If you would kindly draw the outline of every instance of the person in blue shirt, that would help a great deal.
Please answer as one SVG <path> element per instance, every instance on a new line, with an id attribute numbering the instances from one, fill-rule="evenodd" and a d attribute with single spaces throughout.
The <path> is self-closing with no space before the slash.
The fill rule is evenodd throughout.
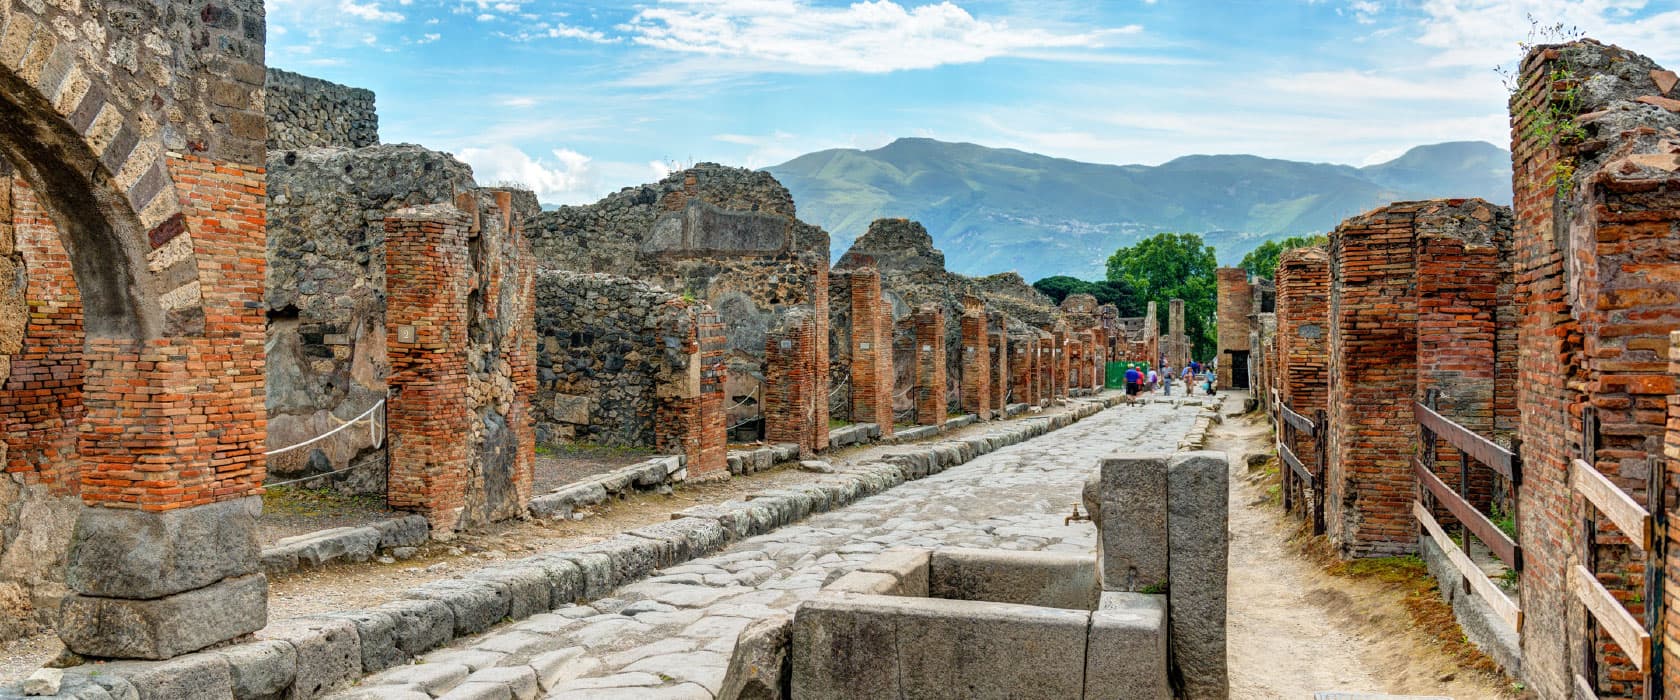
<path id="1" fill-rule="evenodd" d="M 1135 367 L 1129 367 L 1125 373 L 1126 389 L 1126 395 L 1131 396 L 1136 396 L 1139 390 L 1139 386 L 1143 377 L 1142 373 Z"/>
<path id="2" fill-rule="evenodd" d="M 1173 376 L 1170 366 L 1164 366 L 1160 374 L 1163 391 L 1163 396 L 1170 396 Z"/>

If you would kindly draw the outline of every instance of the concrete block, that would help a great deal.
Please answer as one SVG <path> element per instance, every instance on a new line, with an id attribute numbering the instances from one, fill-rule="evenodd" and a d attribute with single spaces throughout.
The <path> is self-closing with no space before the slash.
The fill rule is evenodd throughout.
<path id="1" fill-rule="evenodd" d="M 1085 691 L 1083 697 L 1089 700 L 1172 700 L 1172 691 L 1169 683 L 1167 601 L 1164 595 L 1121 592 L 1104 592 L 1097 608 L 1092 615 L 1085 664 Z"/>
<path id="2" fill-rule="evenodd" d="M 738 635 L 722 685 L 716 696 L 717 700 L 790 700 L 791 650 L 793 614 L 783 612 L 750 622 Z"/>
<path id="3" fill-rule="evenodd" d="M 931 565 L 926 568 L 927 596 L 957 600 L 983 601 L 1084 610 L 1096 609 L 1099 593 L 1095 559 L 1089 555 L 1048 552 L 1033 552 L 954 548 L 941 548 L 931 552 Z"/>
<path id="4" fill-rule="evenodd" d="M 258 573 L 261 552 L 256 539 L 256 517 L 261 508 L 261 497 L 251 497 L 162 512 L 96 507 L 82 508 L 74 525 L 65 572 L 67 586 L 80 594 L 105 598 L 147 600 L 202 589 L 227 579 Z"/>
<path id="5" fill-rule="evenodd" d="M 262 629 L 266 624 L 267 581 L 263 575 L 255 574 L 226 580 L 198 589 L 148 600 L 97 597 L 75 594 L 65 597 L 61 604 L 58 630 L 61 639 L 69 649 L 84 656 L 110 658 L 167 659 Z"/>
<path id="6" fill-rule="evenodd" d="M 1228 459 L 1223 452 L 1193 452 L 1177 454 L 1168 462 L 1170 580 L 1168 587 L 1170 606 L 1170 634 L 1176 682 L 1186 700 L 1223 700 L 1230 693 L 1226 655 L 1226 597 L 1228 550 Z"/>
<path id="7" fill-rule="evenodd" d="M 1162 592 L 1168 583 L 1168 496 L 1167 457 L 1163 455 L 1118 455 L 1102 459 L 1100 467 L 1097 501 L 1101 507 L 1091 516 L 1096 520 L 1098 536 L 1099 571 L 1103 590 L 1143 592 Z"/>
<path id="8" fill-rule="evenodd" d="M 432 599 L 404 599 L 385 603 L 372 610 L 390 615 L 393 620 L 393 642 L 396 648 L 408 656 L 413 657 L 446 644 L 454 638 L 455 623 L 453 610 L 445 601 Z"/>
<path id="9" fill-rule="evenodd" d="M 512 594 L 505 585 L 480 580 L 446 579 L 431 582 L 409 589 L 402 594 L 405 598 L 438 601 L 448 605 L 453 615 L 454 635 L 458 637 L 481 632 L 499 622 L 508 615 L 512 605 Z"/>

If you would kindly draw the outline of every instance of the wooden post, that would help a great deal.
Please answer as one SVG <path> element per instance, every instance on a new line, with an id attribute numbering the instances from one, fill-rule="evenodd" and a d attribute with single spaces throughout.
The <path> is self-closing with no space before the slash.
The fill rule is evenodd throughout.
<path id="1" fill-rule="evenodd" d="M 1313 491 L 1313 535 L 1323 535 L 1326 530 L 1325 514 L 1326 510 L 1325 499 L 1325 482 L 1327 474 L 1327 439 L 1328 431 L 1326 410 L 1318 409 L 1315 413 L 1314 420 L 1317 428 L 1314 434 L 1317 469 L 1314 476 Z"/>

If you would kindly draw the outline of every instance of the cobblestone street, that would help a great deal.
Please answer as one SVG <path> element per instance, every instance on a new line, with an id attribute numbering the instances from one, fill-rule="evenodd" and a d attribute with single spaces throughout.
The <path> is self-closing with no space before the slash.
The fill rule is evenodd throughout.
<path id="1" fill-rule="evenodd" d="M 795 606 L 827 582 L 855 568 L 890 546 L 960 546 L 1028 550 L 1094 552 L 1095 532 L 1088 522 L 1063 523 L 1099 456 L 1116 451 L 1171 452 L 1191 426 L 1200 407 L 1153 403 L 1113 408 L 1048 435 L 982 456 L 972 462 L 740 543 L 716 555 L 660 571 L 652 578 L 616 589 L 612 597 L 535 616 L 424 656 L 422 664 L 395 668 L 372 676 L 342 698 L 419 698 L 450 692 L 450 697 L 531 698 L 544 691 L 549 698 L 711 698 L 721 685 L 737 633 L 752 621 Z"/>

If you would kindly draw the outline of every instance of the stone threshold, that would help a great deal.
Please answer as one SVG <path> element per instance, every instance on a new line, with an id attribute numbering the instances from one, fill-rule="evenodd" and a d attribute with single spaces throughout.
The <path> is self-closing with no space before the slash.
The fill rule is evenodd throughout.
<path id="1" fill-rule="evenodd" d="M 259 632 L 256 639 L 162 661 L 115 661 L 65 668 L 59 694 L 44 697 L 149 700 L 156 698 L 232 697 L 238 700 L 273 697 L 312 698 L 350 686 L 365 675 L 410 663 L 424 653 L 500 625 L 565 606 L 601 599 L 618 587 L 645 578 L 653 572 L 711 554 L 731 544 L 971 461 L 979 456 L 1058 430 L 1125 401 L 1117 395 L 1070 401 L 1073 411 L 1005 423 L 984 434 L 923 445 L 837 471 L 809 484 L 755 493 L 742 500 L 673 512 L 670 521 L 634 529 L 591 545 L 503 562 L 408 589 L 400 599 L 365 610 L 321 614 L 279 621 Z M 545 663 L 527 668 L 487 667 L 465 681 L 511 688 L 532 677 L 546 690 L 566 665 Z M 0 700 L 24 698 L 21 681 L 0 687 Z"/>

